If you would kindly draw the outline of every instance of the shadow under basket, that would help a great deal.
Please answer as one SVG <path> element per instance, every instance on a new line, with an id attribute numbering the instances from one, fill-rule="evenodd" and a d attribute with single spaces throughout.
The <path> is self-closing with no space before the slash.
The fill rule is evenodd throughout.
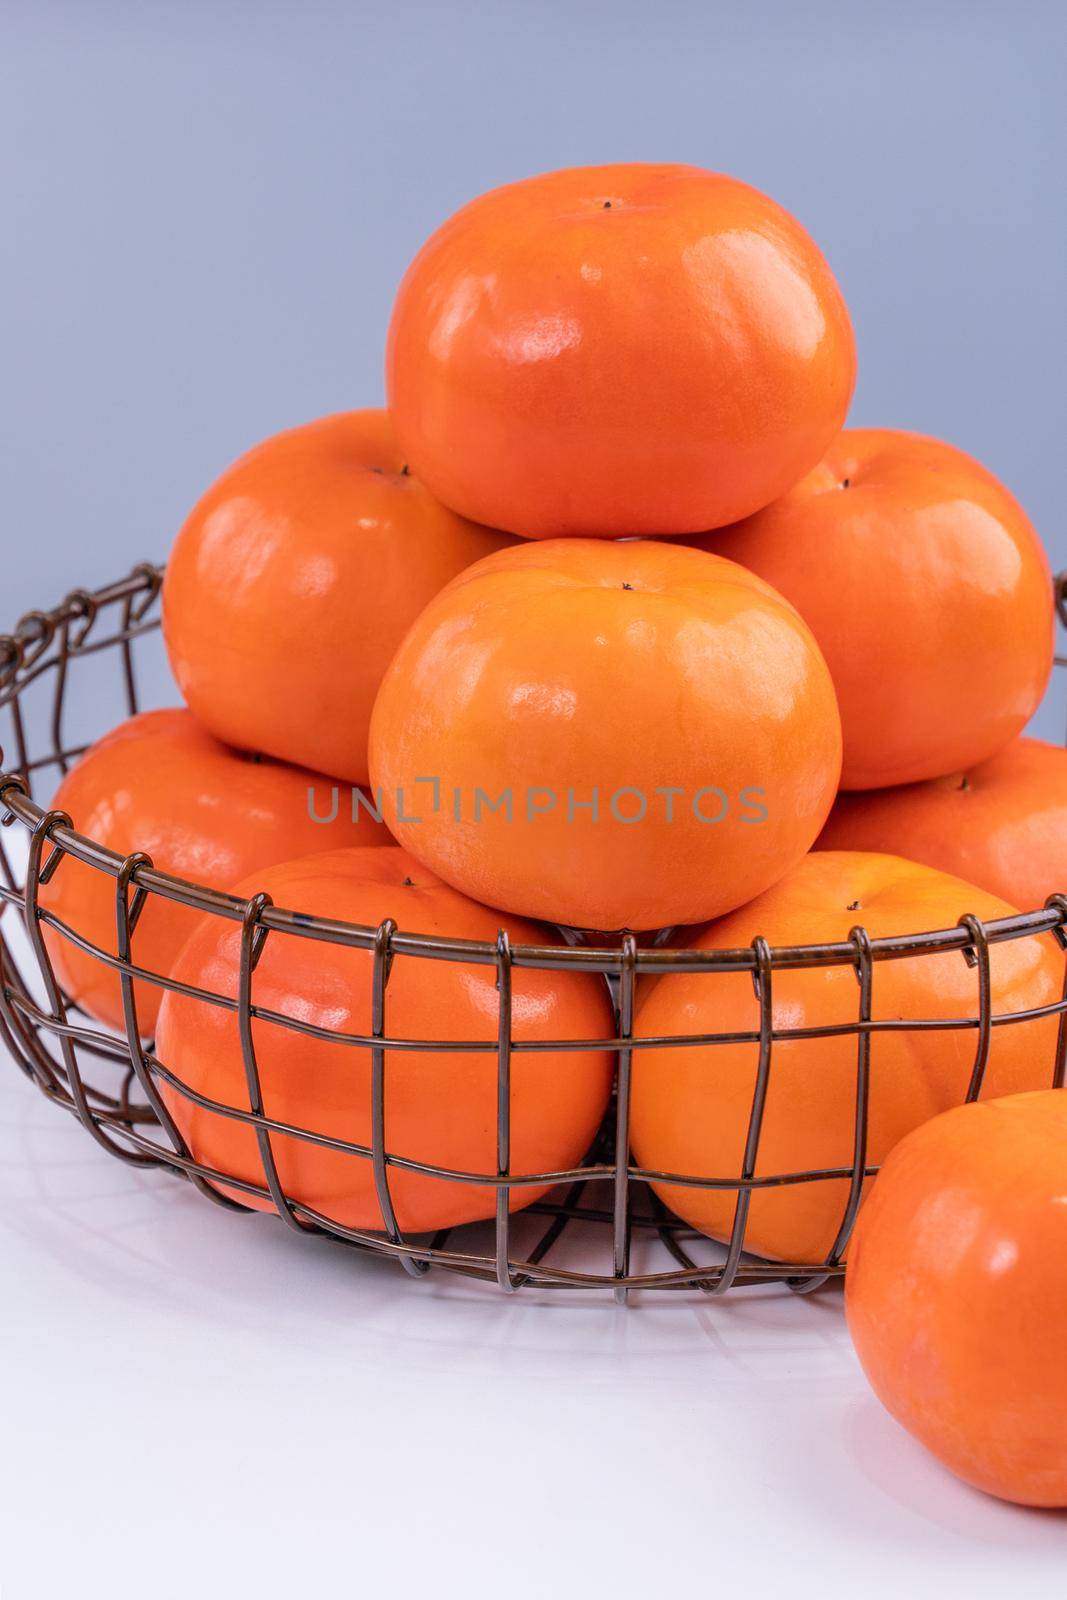
<path id="1" fill-rule="evenodd" d="M 399 931 L 391 921 L 376 928 L 338 925 L 159 873 L 143 853 L 124 858 L 72 830 L 66 817 L 35 802 L 34 789 L 48 791 L 107 725 L 108 685 L 114 721 L 138 711 L 144 681 L 165 683 L 157 613 L 163 569 L 145 565 L 94 594 L 77 590 L 51 612 L 30 612 L 0 644 L 0 711 L 10 724 L 0 737 L 11 769 L 0 777 L 0 1035 L 15 1061 L 51 1102 L 72 1114 L 108 1153 L 133 1166 L 164 1168 L 230 1211 L 272 1207 L 290 1227 L 393 1260 L 412 1277 L 443 1272 L 495 1284 L 502 1290 L 607 1290 L 621 1302 L 635 1289 L 714 1296 L 743 1287 L 778 1284 L 803 1293 L 839 1276 L 865 1183 L 878 1169 L 868 1158 L 872 1042 L 886 1024 L 872 1017 L 872 992 L 879 963 L 955 953 L 973 969 L 977 1005 L 969 1017 L 893 1019 L 897 1030 L 961 1030 L 970 1039 L 968 1100 L 980 1096 L 994 1030 L 1057 1015 L 1044 1084 L 1063 1087 L 1067 1062 L 1067 981 L 1060 1000 L 1037 1011 L 996 1015 L 991 999 L 990 948 L 1002 942 L 1051 934 L 1067 949 L 1067 897 L 1053 894 L 1042 909 L 990 923 L 967 916 L 954 928 L 873 940 L 858 926 L 847 941 L 794 947 L 690 952 L 627 935 L 618 948 L 592 948 L 578 934 L 551 948 L 453 941 Z M 274 1144 L 281 1137 L 322 1144 L 323 1136 L 267 1116 L 252 1036 L 257 955 L 273 933 L 367 950 L 373 965 L 371 1032 L 337 1036 L 370 1058 L 370 1143 L 327 1141 L 350 1160 L 369 1164 L 384 1227 L 374 1232 L 345 1226 L 286 1195 L 279 1177 Z M 758 1027 L 744 1037 L 754 1061 L 752 1102 L 738 1168 L 715 1176 L 654 1172 L 634 1165 L 628 1149 L 634 1059 L 654 1041 L 634 1037 L 635 992 L 641 978 L 697 973 L 749 974 L 757 1003 Z M 240 925 L 242 958 L 237 997 L 214 997 L 238 1014 L 248 1091 L 245 1104 L 211 1108 L 253 1130 L 262 1164 L 262 1182 L 253 1183 L 194 1160 L 167 1107 L 175 1094 L 197 1097 L 138 1036 L 132 982 L 144 979 L 197 998 L 199 992 L 137 965 L 136 927 L 149 896 L 158 896 Z M 511 1169 L 511 1076 L 515 1056 L 530 1045 L 512 1036 L 512 978 L 522 968 L 595 974 L 610 990 L 614 1035 L 566 1044 L 567 1049 L 609 1050 L 615 1061 L 615 1084 L 607 1116 L 583 1163 L 572 1170 L 516 1175 Z M 406 1158 L 385 1146 L 389 1048 L 488 1052 L 496 1059 L 496 1170 L 462 1173 Z M 839 1167 L 769 1173 L 759 1170 L 760 1136 L 776 1047 L 792 1037 L 821 1038 L 851 1036 L 851 1152 Z M 498 1036 L 490 1041 L 391 1040 L 387 1028 L 389 981 L 399 963 L 431 960 L 496 968 Z M 836 1182 L 843 1198 L 833 1245 L 817 1260 L 768 1261 L 745 1247 L 752 1196 L 765 1189 Z M 389 1186 L 399 1168 L 496 1190 L 495 1219 L 414 1237 L 399 1228 Z M 771 999 L 776 973 L 818 967 L 847 967 L 855 973 L 855 1018 L 826 1028 L 775 1028 Z M 42 906 L 39 890 L 70 855 L 110 880 L 116 909 L 117 955 L 106 954 Z M 123 990 L 126 1032 L 109 1033 L 78 1010 L 56 977 L 43 932 L 46 925 L 113 969 Z M 729 1193 L 733 1220 L 721 1244 L 704 1237 L 667 1210 L 653 1186 L 666 1183 Z M 549 1191 L 532 1205 L 513 1211 L 508 1194 L 521 1185 Z M 1056 582 L 1059 617 L 1067 625 L 1066 574 Z M 738 1041 L 738 1036 L 702 1035 L 700 1048 Z"/>

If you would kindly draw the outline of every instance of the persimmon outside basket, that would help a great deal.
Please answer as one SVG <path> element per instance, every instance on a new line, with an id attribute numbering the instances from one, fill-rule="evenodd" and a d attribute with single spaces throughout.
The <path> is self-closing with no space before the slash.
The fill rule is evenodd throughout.
<path id="1" fill-rule="evenodd" d="M 954 928 L 873 940 L 857 927 L 848 942 L 774 949 L 758 938 L 752 948 L 695 953 L 625 940 L 620 949 L 592 949 L 579 942 L 540 948 L 442 940 L 385 924 L 375 929 L 327 922 L 255 900 L 250 902 L 161 873 L 143 853 L 124 858 L 73 831 L 64 815 L 35 801 L 104 729 L 97 692 L 89 697 L 94 725 L 78 737 L 67 733 L 80 675 L 106 669 L 128 715 L 138 711 L 141 652 L 157 651 L 162 569 L 146 565 L 95 593 L 76 591 L 51 612 L 30 612 L 0 644 L 0 739 L 12 768 L 0 777 L 0 1035 L 16 1062 L 48 1099 L 74 1115 L 105 1151 L 134 1166 L 167 1168 L 224 1208 L 246 1209 L 217 1190 L 217 1182 L 268 1201 L 291 1227 L 395 1259 L 413 1277 L 438 1269 L 497 1284 L 500 1288 L 609 1289 L 622 1302 L 632 1289 L 720 1294 L 737 1287 L 778 1282 L 803 1292 L 839 1275 L 865 1178 L 878 1170 L 866 1157 L 872 1036 L 887 1026 L 912 1030 L 958 1028 L 974 1033 L 974 1063 L 966 1098 L 980 1095 L 993 1029 L 1056 1012 L 1060 1018 L 1055 1059 L 1048 1063 L 1048 1084 L 1063 1087 L 1067 1073 L 1067 972 L 1061 1002 L 1042 1011 L 992 1014 L 988 947 L 1001 941 L 1052 933 L 1067 950 L 1067 896 L 1053 893 L 1043 909 L 986 924 L 967 916 Z M 710 1178 L 644 1171 L 629 1162 L 628 1131 L 633 1052 L 656 1041 L 633 1038 L 635 984 L 640 974 L 749 971 L 759 1003 L 760 1031 L 742 1037 L 759 1047 L 753 1103 L 740 1170 Z M 151 894 L 242 924 L 242 960 L 238 999 L 214 997 L 240 1014 L 248 1091 L 247 1104 L 211 1108 L 255 1128 L 266 1181 L 258 1187 L 194 1161 L 158 1094 L 160 1080 L 197 1099 L 138 1038 L 133 978 L 196 992 L 136 965 L 136 922 Z M 256 1016 L 254 974 L 257 951 L 273 932 L 371 950 L 374 1005 L 370 1036 L 337 1035 L 371 1054 L 371 1143 L 359 1146 L 277 1123 L 265 1113 L 249 1019 Z M 567 1042 L 566 1049 L 610 1049 L 617 1058 L 616 1086 L 609 1114 L 584 1164 L 575 1170 L 514 1177 L 509 1171 L 511 1060 L 519 1050 L 555 1048 L 511 1039 L 511 969 L 521 967 L 603 974 L 612 992 L 615 1038 Z M 497 1056 L 497 1171 L 461 1174 L 403 1158 L 384 1146 L 388 1050 L 491 1050 Z M 851 1163 L 837 1168 L 756 1175 L 761 1122 L 776 1041 L 843 1033 L 855 1035 L 855 1130 Z M 500 1027 L 495 1043 L 390 1039 L 387 1027 L 388 976 L 397 961 L 443 960 L 496 967 Z M 385 1229 L 377 1233 L 348 1229 L 285 1196 L 270 1142 L 279 1133 L 317 1142 L 371 1164 Z M 822 1261 L 766 1261 L 744 1249 L 751 1193 L 762 1187 L 847 1180 L 847 1198 L 835 1244 Z M 978 1007 L 973 1018 L 871 1021 L 871 994 L 878 962 L 954 950 L 974 969 Z M 401 1233 L 390 1198 L 390 1173 L 399 1167 L 496 1188 L 496 1220 L 412 1238 Z M 71 854 L 114 881 L 119 957 L 106 955 L 41 907 L 38 890 Z M 773 974 L 785 968 L 851 966 L 857 976 L 855 1023 L 787 1030 L 773 1027 Z M 45 922 L 119 972 L 125 1004 L 126 1035 L 107 1033 L 76 1009 L 58 985 L 41 931 Z M 736 1193 L 732 1234 L 721 1247 L 696 1233 L 663 1208 L 649 1181 L 666 1180 Z M 510 1213 L 507 1193 L 515 1185 L 553 1185 L 547 1199 Z M 1066 573 L 1055 585 L 1060 623 L 1067 627 Z M 700 1040 L 710 1046 L 743 1036 L 712 1036 Z M 270 1018 L 306 1032 L 299 1020 Z"/>

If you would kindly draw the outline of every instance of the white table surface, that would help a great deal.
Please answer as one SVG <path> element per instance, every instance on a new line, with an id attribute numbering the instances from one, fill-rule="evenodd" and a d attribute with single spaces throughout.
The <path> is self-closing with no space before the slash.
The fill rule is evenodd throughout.
<path id="1" fill-rule="evenodd" d="M 991 1501 L 951 1479 L 888 1418 L 868 1391 L 850 1348 L 837 1291 L 801 1298 L 764 1290 L 713 1303 L 649 1297 L 625 1310 L 605 1300 L 524 1292 L 513 1298 L 447 1276 L 413 1284 L 395 1266 L 291 1235 L 273 1218 L 226 1215 L 165 1174 L 133 1172 L 101 1152 L 73 1120 L 47 1103 L 4 1057 L 0 1074 L 0 1266 L 4 1288 L 0 1598 L 8 1600 L 143 1596 L 526 1596 L 707 1594 L 745 1583 L 750 1594 L 877 1597 L 902 1594 L 1063 1595 L 1067 1581 L 1067 1515 L 1030 1512 Z"/>

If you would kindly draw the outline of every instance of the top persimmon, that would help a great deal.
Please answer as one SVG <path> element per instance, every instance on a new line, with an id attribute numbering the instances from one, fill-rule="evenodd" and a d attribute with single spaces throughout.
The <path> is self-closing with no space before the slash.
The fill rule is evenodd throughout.
<path id="1" fill-rule="evenodd" d="M 269 438 L 233 464 L 204 495 L 185 523 L 172 550 L 163 587 L 163 627 L 172 668 L 188 706 L 216 737 L 238 748 L 258 751 L 360 784 L 368 779 L 366 748 L 370 712 L 381 677 L 404 633 L 427 601 L 464 566 L 512 542 L 507 536 L 472 524 L 440 505 L 407 466 L 384 410 L 367 410 L 330 416 Z"/>
<path id="2" fill-rule="evenodd" d="M 804 616 L 824 651 L 838 693 L 844 736 L 843 789 L 868 789 L 918 781 L 957 771 L 989 758 L 1022 730 L 1044 695 L 1053 663 L 1053 594 L 1049 564 L 1035 530 L 1018 502 L 994 476 L 966 453 L 935 439 L 887 428 L 845 430 L 820 463 L 784 497 L 746 521 L 693 543 L 752 568 L 782 592 Z"/>
<path id="3" fill-rule="evenodd" d="M 464 515 L 530 537 L 700 532 L 746 516 L 784 492 L 816 462 L 844 421 L 855 379 L 854 341 L 846 306 L 826 261 L 799 223 L 766 195 L 730 177 L 682 165 L 628 164 L 563 170 L 504 186 L 474 200 L 446 221 L 417 254 L 399 289 L 389 334 L 387 368 L 389 399 L 402 449 L 433 492 Z"/>

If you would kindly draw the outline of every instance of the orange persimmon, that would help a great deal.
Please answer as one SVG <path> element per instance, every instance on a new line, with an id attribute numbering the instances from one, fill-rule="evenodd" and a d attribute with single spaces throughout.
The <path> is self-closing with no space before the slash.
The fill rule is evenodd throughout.
<path id="1" fill-rule="evenodd" d="M 1067 892 L 1067 749 L 1034 738 L 1019 737 L 987 761 L 927 782 L 840 795 L 815 848 L 873 850 L 902 855 L 963 877 L 1027 911 L 1040 908 L 1051 894 Z"/>
<path id="2" fill-rule="evenodd" d="M 933 778 L 986 760 L 1019 734 L 1043 697 L 1053 662 L 1053 592 L 1048 560 L 1032 525 L 1018 502 L 994 476 L 967 454 L 935 439 L 887 429 L 844 431 L 815 468 L 785 496 L 747 520 L 698 541 L 700 546 L 754 569 L 798 607 L 824 651 L 839 697 L 844 735 L 843 789 L 867 789 Z"/>
<path id="3" fill-rule="evenodd" d="M 449 889 L 398 847 L 340 851 L 283 864 L 249 879 L 239 893 L 267 892 L 277 904 L 312 916 L 376 927 L 389 918 L 414 934 L 493 943 L 503 925 L 514 945 L 549 945 L 555 937 L 533 924 L 501 916 Z M 390 1156 L 476 1175 L 496 1174 L 498 1067 L 496 1049 L 477 1052 L 430 1048 L 385 1051 L 385 1144 Z M 613 1054 L 596 1048 L 512 1053 L 510 1072 L 511 1172 L 527 1176 L 569 1169 L 579 1162 L 593 1139 L 607 1105 L 613 1077 Z M 252 1030 L 266 1116 L 329 1137 L 371 1145 L 371 1051 L 256 1017 Z M 333 1032 L 371 1034 L 373 952 L 277 932 L 268 935 L 253 976 L 255 1007 Z M 385 994 L 386 1035 L 408 1041 L 497 1041 L 499 997 L 496 966 L 395 955 Z M 171 991 L 160 1009 L 157 1053 L 163 1064 L 193 1091 L 218 1103 L 247 1111 L 250 1105 L 236 1013 Z M 283 1134 L 271 1136 L 284 1193 L 345 1227 L 380 1229 L 383 1223 L 370 1159 Z M 594 975 L 514 967 L 512 974 L 513 1040 L 607 1041 L 615 1031 L 606 986 Z M 399 1226 L 416 1233 L 493 1216 L 496 1190 L 487 1184 L 448 1180 L 393 1163 L 388 1173 Z M 263 1186 L 263 1163 L 251 1127 L 195 1103 L 164 1083 L 164 1097 L 195 1158 L 228 1176 Z M 174 969 L 176 978 L 236 998 L 242 930 L 233 923 L 208 915 L 182 953 Z M 544 1195 L 545 1184 L 513 1187 L 509 1206 L 516 1211 Z M 236 1197 L 261 1208 L 270 1203 L 235 1190 Z"/>
<path id="4" fill-rule="evenodd" d="M 171 551 L 162 590 L 163 629 L 173 672 L 188 706 L 219 739 L 363 784 L 367 778 L 367 729 L 380 678 L 403 635 L 428 600 L 464 566 L 512 542 L 507 536 L 463 520 L 432 497 L 401 454 L 385 411 L 367 410 L 330 416 L 269 438 L 228 468 L 192 510 Z"/>
<path id="5" fill-rule="evenodd" d="M 682 933 L 674 942 L 702 951 L 748 947 L 758 936 L 779 947 L 846 941 L 854 927 L 880 938 L 954 927 L 969 912 L 985 922 L 1014 914 L 1014 907 L 954 877 L 893 856 L 822 851 L 808 856 L 764 895 L 692 936 Z M 913 1127 L 966 1098 L 976 1058 L 979 978 L 958 949 L 876 962 L 872 978 L 872 1018 L 892 1022 L 961 1019 L 972 1026 L 921 1031 L 896 1026 L 872 1033 L 866 1159 L 876 1166 Z M 635 1159 L 645 1170 L 735 1182 L 740 1177 L 756 1082 L 759 1047 L 753 1042 L 640 1048 L 634 1057 L 631 1135 Z M 768 1178 L 849 1168 L 853 1160 L 857 1071 L 857 1035 L 841 1032 L 823 1037 L 774 1040 L 755 1176 Z M 745 1246 L 758 1255 L 803 1264 L 820 1264 L 836 1242 L 850 1188 L 847 1177 L 832 1177 L 756 1188 L 751 1197 Z M 759 1007 L 749 973 L 665 974 L 638 995 L 637 1034 L 650 1038 L 759 1032 Z M 833 1027 L 857 1022 L 860 1000 L 856 971 L 846 966 L 776 969 L 772 975 L 772 1016 L 775 1030 Z M 1050 935 L 990 945 L 991 1000 L 996 1016 L 1054 1005 L 1060 999 L 1065 961 Z M 993 1027 L 983 1092 L 991 1096 L 1052 1084 L 1058 1019 L 1051 1016 Z M 717 1238 L 731 1235 L 737 1191 L 660 1183 L 656 1191 L 685 1221 Z"/>
<path id="6" fill-rule="evenodd" d="M 419 251 L 399 288 L 389 333 L 386 373 L 389 401 L 404 454 L 434 493 L 464 515 L 529 537 L 651 535 L 701 531 L 745 516 L 783 493 L 817 461 L 844 421 L 855 380 L 855 348 L 848 312 L 829 266 L 808 234 L 784 208 L 741 181 L 692 166 L 636 163 L 563 170 L 506 185 L 470 202 L 445 222 Z"/>
<path id="7" fill-rule="evenodd" d="M 913 1132 L 889 1156 L 858 1221 L 845 1279 L 848 1325 L 862 1366 L 876 1393 L 891 1414 L 955 1474 L 992 1495 L 1031 1506 L 1067 1508 L 1067 1366 L 1063 1359 L 1063 1313 L 1067 1300 L 1067 1093 L 1049 1089 L 950 1110 Z"/>
<path id="8" fill-rule="evenodd" d="M 388 832 L 363 804 L 332 793 L 331 780 L 317 773 L 242 753 L 217 742 L 184 708 L 145 712 L 119 725 L 91 748 L 60 782 L 53 804 L 69 814 L 76 830 L 122 856 L 144 851 L 159 870 L 213 888 L 225 889 L 251 872 L 302 853 L 354 844 L 389 842 Z M 116 881 L 103 871 L 67 855 L 40 893 L 41 905 L 79 935 L 113 957 L 117 952 Z M 45 938 L 60 982 L 81 1009 L 113 1027 L 124 1026 L 120 981 L 112 968 L 46 925 Z M 165 975 L 198 920 L 198 912 L 150 893 L 134 932 L 133 959 L 143 969 Z M 140 980 L 134 986 L 140 1031 L 147 1036 L 153 1032 L 161 994 L 159 986 Z"/>
<path id="9" fill-rule="evenodd" d="M 402 844 L 449 883 L 487 903 L 552 922 L 606 930 L 695 922 L 749 900 L 795 863 L 812 844 L 832 804 L 840 767 L 840 727 L 830 676 L 810 632 L 792 607 L 753 574 L 729 562 L 662 541 L 567 540 L 520 543 L 468 569 L 433 600 L 412 627 L 382 682 L 371 725 L 371 770 L 386 822 Z"/>

